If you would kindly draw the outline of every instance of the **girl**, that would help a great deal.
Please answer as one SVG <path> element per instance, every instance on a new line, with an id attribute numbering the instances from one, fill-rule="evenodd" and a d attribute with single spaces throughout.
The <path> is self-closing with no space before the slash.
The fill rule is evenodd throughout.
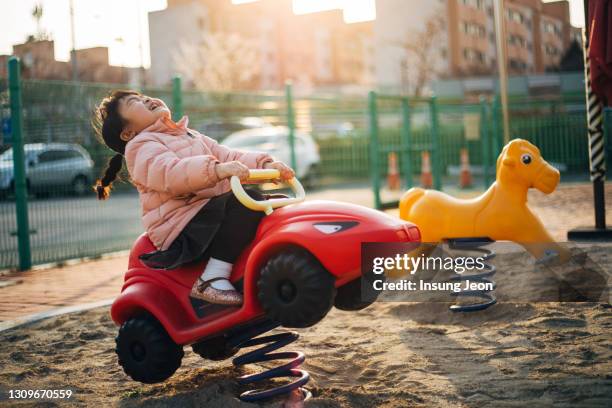
<path id="1" fill-rule="evenodd" d="M 100 200 L 109 198 L 111 186 L 121 168 L 124 156 L 131 181 L 139 192 L 144 226 L 157 251 L 140 255 L 142 262 L 151 267 L 169 269 L 200 260 L 206 256 L 210 258 L 202 274 L 191 289 L 191 296 L 213 303 L 235 305 L 242 304 L 242 296 L 229 281 L 232 265 L 254 236 L 263 213 L 250 210 L 237 201 L 230 189 L 229 178 L 236 175 L 242 182 L 248 178 L 249 168 L 278 169 L 283 180 L 292 178 L 295 172 L 284 163 L 276 161 L 266 153 L 232 150 L 197 132 L 187 128 L 188 118 L 184 117 L 176 123 L 172 121 L 170 111 L 163 101 L 128 90 L 115 90 L 97 106 L 93 124 L 97 133 L 106 145 L 117 153 L 111 158 L 103 176 L 94 187 Z M 247 189 L 248 194 L 261 201 L 262 195 L 255 190 Z"/>

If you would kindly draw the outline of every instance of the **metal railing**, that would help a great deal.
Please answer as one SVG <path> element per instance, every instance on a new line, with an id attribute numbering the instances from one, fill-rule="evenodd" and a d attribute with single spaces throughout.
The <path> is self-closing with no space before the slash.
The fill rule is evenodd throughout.
<path id="1" fill-rule="evenodd" d="M 171 88 L 140 90 L 146 94 L 159 97 L 171 106 L 175 120 L 185 113 L 190 118 L 189 127 L 223 140 L 224 134 L 214 135 L 212 124 L 232 124 L 248 117 L 256 117 L 269 124 L 287 127 L 290 150 L 287 160 L 295 169 L 303 159 L 300 149 L 301 136 L 307 135 L 315 142 L 320 159 L 312 169 L 323 187 L 356 182 L 375 191 L 375 207 L 384 208 L 395 203 L 382 196 L 390 152 L 397 155 L 402 191 L 413 186 L 421 168 L 421 152 L 431 152 L 434 187 L 440 189 L 457 182 L 452 173 L 460 163 L 460 151 L 466 148 L 480 187 L 489 186 L 495 175 L 495 161 L 502 147 L 499 100 L 483 98 L 475 103 L 372 93 L 368 96 L 324 95 L 297 95 L 289 84 L 284 91 L 217 94 L 182 89 L 180 79 L 176 77 Z M 114 84 L 93 84 L 57 81 L 20 80 L 13 65 L 10 82 L 0 78 L 0 120 L 3 125 L 3 138 L 0 144 L 0 154 L 9 147 L 25 153 L 0 169 L 0 269 L 13 268 L 28 269 L 31 265 L 100 254 L 129 248 L 142 229 L 138 197 L 130 183 L 117 183 L 111 200 L 99 203 L 90 188 L 102 171 L 113 152 L 97 140 L 90 123 L 95 106 L 111 89 L 127 87 Z M 568 177 L 588 177 L 588 160 L 585 124 L 584 100 L 579 96 L 548 99 L 536 98 L 510 99 L 511 136 L 526 138 L 539 146 L 544 157 L 562 169 L 562 180 Z M 82 180 L 68 164 L 63 170 L 72 174 L 65 186 L 49 182 L 47 191 L 40 191 L 32 177 L 39 164 L 29 160 L 28 151 L 35 144 L 42 149 L 56 143 L 80 146 L 92 160 Z M 612 114 L 607 112 L 606 133 L 611 133 Z M 14 180 L 12 185 L 2 184 L 8 177 Z M 124 169 L 121 175 L 127 181 L 128 174 Z"/>

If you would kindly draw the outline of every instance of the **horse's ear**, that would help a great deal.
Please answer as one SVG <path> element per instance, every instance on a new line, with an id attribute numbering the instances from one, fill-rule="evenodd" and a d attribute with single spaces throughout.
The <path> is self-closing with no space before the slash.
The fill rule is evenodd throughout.
<path id="1" fill-rule="evenodd" d="M 515 158 L 507 157 L 503 159 L 503 165 L 509 166 L 510 167 L 514 167 L 516 164 Z"/>

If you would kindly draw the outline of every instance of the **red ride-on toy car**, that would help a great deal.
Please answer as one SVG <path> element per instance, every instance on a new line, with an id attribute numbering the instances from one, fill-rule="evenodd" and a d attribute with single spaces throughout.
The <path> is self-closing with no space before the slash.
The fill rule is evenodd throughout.
<path id="1" fill-rule="evenodd" d="M 367 307 L 373 301 L 363 301 L 360 292 L 360 243 L 365 242 L 418 242 L 421 234 L 415 225 L 375 210 L 352 204 L 320 200 L 304 201 L 304 190 L 296 178 L 288 181 L 296 197 L 273 195 L 266 201 L 254 201 L 243 189 L 238 178 L 232 177 L 231 184 L 233 192 L 242 203 L 252 209 L 265 211 L 267 216 L 262 219 L 253 242 L 242 253 L 233 268 L 231 282 L 243 292 L 244 302 L 240 307 L 211 304 L 189 297 L 191 287 L 204 268 L 205 262 L 174 270 L 150 269 L 140 262 L 138 255 L 155 249 L 146 234 L 141 235 L 132 247 L 123 288 L 111 307 L 112 320 L 120 327 L 116 340 L 119 362 L 132 379 L 146 383 L 160 382 L 170 377 L 180 366 L 184 345 L 192 345 L 193 351 L 205 358 L 219 360 L 231 357 L 238 349 L 227 342 L 228 333 L 262 320 L 271 321 L 286 327 L 302 328 L 314 325 L 324 317 L 334 305 L 340 310 L 357 310 Z M 251 170 L 251 180 L 267 180 L 280 177 L 277 170 Z"/>

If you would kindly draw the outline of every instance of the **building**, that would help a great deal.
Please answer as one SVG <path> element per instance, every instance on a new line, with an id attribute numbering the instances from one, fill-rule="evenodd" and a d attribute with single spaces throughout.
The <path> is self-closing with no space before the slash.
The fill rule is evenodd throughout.
<path id="1" fill-rule="evenodd" d="M 296 16 L 293 12 L 291 0 L 264 0 L 243 4 L 234 4 L 229 0 L 169 0 L 167 9 L 149 13 L 149 22 L 151 54 L 151 79 L 156 86 L 166 86 L 178 69 L 175 58 L 181 43 L 200 44 L 204 35 L 215 33 L 235 33 L 255 43 L 259 57 L 258 79 L 252 84 L 254 89 L 280 89 L 287 80 L 292 80 L 298 88 L 350 86 L 372 86 L 374 69 L 373 59 L 372 22 L 345 24 L 341 10 L 333 10 Z"/>
<path id="2" fill-rule="evenodd" d="M 21 61 L 21 74 L 22 78 L 46 79 L 69 79 L 71 74 L 70 66 L 68 62 L 56 61 L 54 51 L 54 42 L 49 40 L 42 40 L 40 41 L 29 41 L 25 43 L 13 45 L 13 51 L 12 55 L 18 56 Z M 3 77 L 7 74 L 3 72 Z"/>
<path id="3" fill-rule="evenodd" d="M 421 82 L 430 82 L 427 78 L 420 80 L 424 76 L 430 76 L 429 80 L 449 72 L 449 46 L 446 13 L 446 2 L 438 0 L 412 0 L 408 2 L 401 0 L 376 0 L 376 19 L 373 23 L 373 32 L 375 75 L 375 81 L 378 88 L 394 93 L 400 91 L 404 93 L 415 94 L 415 87 L 422 86 Z M 427 23 L 442 18 L 436 29 L 434 35 L 427 35 L 425 28 Z M 415 55 L 415 52 L 408 52 L 407 48 L 414 48 L 421 55 Z M 421 44 L 426 41 L 428 45 Z"/>
<path id="4" fill-rule="evenodd" d="M 345 24 L 340 9 L 301 15 L 293 14 L 291 0 L 260 0 L 243 4 L 233 4 L 231 0 L 169 0 L 167 9 L 149 13 L 152 82 L 158 86 L 166 86 L 177 71 L 174 56 L 179 44 L 200 42 L 205 35 L 218 32 L 235 33 L 254 42 L 260 55 L 258 77 L 251 86 L 256 89 L 279 89 L 288 78 L 301 87 L 332 88 L 356 87 L 363 89 L 374 86 L 395 91 L 399 89 L 407 93 L 420 93 L 434 78 L 465 77 L 477 75 L 489 75 L 497 71 L 496 38 L 492 0 L 376 0 L 376 20 L 368 22 Z M 540 0 L 506 0 L 504 13 L 506 24 L 507 65 L 510 75 L 541 74 L 558 65 L 563 54 L 578 33 L 569 23 L 569 4 L 566 0 L 544 3 Z"/>
<path id="5" fill-rule="evenodd" d="M 439 42 L 435 45 L 439 53 L 433 53 L 428 61 L 430 70 L 438 77 L 461 77 L 490 74 L 496 72 L 497 60 L 493 0 L 410 0 L 410 8 L 402 0 L 376 0 L 377 18 L 374 24 L 376 55 L 376 77 L 378 85 L 384 88 L 403 88 L 403 83 L 418 71 L 419 61 L 398 44 L 404 42 L 419 43 L 419 34 L 430 20 L 443 16 L 445 23 L 438 36 Z M 569 23 L 569 4 L 566 0 L 544 3 L 540 0 L 506 0 L 504 13 L 506 29 L 507 65 L 510 74 L 518 75 L 543 73 L 558 65 L 563 54 L 578 33 Z M 401 67 L 408 67 L 408 73 Z"/>
<path id="6" fill-rule="evenodd" d="M 35 40 L 13 45 L 13 55 L 18 56 L 22 64 L 21 77 L 27 79 L 72 80 L 72 61 L 59 61 L 55 59 L 54 40 Z M 94 47 L 75 50 L 78 70 L 78 80 L 85 82 L 94 82 L 117 83 L 139 85 L 142 77 L 146 75 L 146 71 L 140 68 L 132 68 L 109 65 L 108 47 Z M 10 56 L 1 54 L 0 59 L 1 64 L 0 77 L 8 77 L 6 62 Z"/>

